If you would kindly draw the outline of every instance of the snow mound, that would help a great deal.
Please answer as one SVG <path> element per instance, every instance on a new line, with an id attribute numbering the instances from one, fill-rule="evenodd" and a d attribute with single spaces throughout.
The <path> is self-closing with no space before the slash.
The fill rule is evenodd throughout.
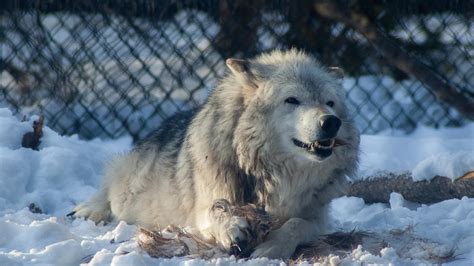
<path id="1" fill-rule="evenodd" d="M 386 131 L 379 135 L 365 135 L 361 138 L 359 171 L 355 179 L 361 179 L 374 176 L 381 172 L 402 172 L 411 171 L 416 181 L 423 180 L 429 180 L 437 175 L 448 177 L 454 179 L 460 177 L 466 172 L 474 170 L 474 122 L 462 128 L 458 128 L 448 129 L 444 128 L 436 130 L 427 128 L 421 126 L 410 135 L 401 135 L 401 133 L 396 131 Z"/>
<path id="2" fill-rule="evenodd" d="M 474 171 L 474 150 L 469 151 L 462 151 L 450 153 L 435 154 L 422 161 L 413 169 L 412 173 L 414 181 L 428 180 L 437 175 L 447 177 L 453 180 L 462 176 L 466 173 L 470 171 Z"/>
<path id="3" fill-rule="evenodd" d="M 100 183 L 101 177 L 105 162 L 115 154 L 127 151 L 131 146 L 131 138 L 125 138 L 115 141 L 103 141 L 99 140 L 87 141 L 79 140 L 77 136 L 65 137 L 59 135 L 47 127 L 44 127 L 39 152 L 21 147 L 22 136 L 26 133 L 32 131 L 32 122 L 36 117 L 20 123 L 7 109 L 1 108 L 0 113 L 0 213 L 8 209 L 20 209 L 33 203 L 45 213 L 59 215 L 63 215 L 71 210 L 75 205 L 91 196 Z"/>
<path id="4" fill-rule="evenodd" d="M 405 201 L 399 193 L 392 193 L 389 204 L 380 203 L 368 205 L 360 198 L 352 197 L 344 197 L 333 200 L 330 205 L 331 225 L 333 231 L 349 231 L 354 229 L 376 233 L 382 235 L 391 231 L 404 232 L 408 227 L 412 236 L 416 235 L 418 238 L 409 237 L 400 239 L 398 245 L 407 247 L 411 249 L 401 248 L 397 249 L 397 255 L 386 260 L 379 260 L 378 254 L 370 254 L 368 260 L 355 260 L 368 263 L 389 263 L 413 265 L 431 263 L 419 261 L 404 260 L 400 258 L 406 256 L 405 252 L 411 252 L 411 258 L 421 258 L 433 253 L 439 255 L 453 250 L 455 260 L 447 264 L 458 265 L 464 265 L 474 262 L 474 218 L 474 198 L 452 199 L 428 206 Z M 402 243 L 406 240 L 413 240 L 420 241 L 420 246 L 414 246 L 410 243 Z M 439 243 L 436 247 L 424 239 Z"/>

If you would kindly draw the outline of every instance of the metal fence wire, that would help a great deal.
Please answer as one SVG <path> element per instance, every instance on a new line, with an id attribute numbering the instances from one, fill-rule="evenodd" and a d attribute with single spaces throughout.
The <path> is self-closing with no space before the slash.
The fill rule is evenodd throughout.
<path id="1" fill-rule="evenodd" d="M 466 119 L 452 108 L 438 101 L 423 84 L 391 66 L 390 62 L 375 51 L 364 37 L 343 23 L 321 17 L 312 7 L 315 1 L 304 0 L 300 1 L 134 1 L 126 0 L 104 1 L 7 1 L 1 13 L 0 22 L 1 61 L 0 106 L 9 108 L 16 114 L 44 114 L 48 126 L 63 134 L 78 134 L 83 138 L 115 138 L 129 133 L 136 140 L 146 135 L 174 112 L 201 105 L 226 71 L 224 62 L 227 57 L 250 57 L 266 51 L 296 47 L 311 53 L 325 65 L 342 67 L 347 75 L 343 83 L 347 93 L 348 103 L 362 132 L 371 134 L 389 128 L 411 131 L 419 124 L 434 126 L 460 126 Z M 467 1 L 372 1 L 353 1 L 352 7 L 367 15 L 372 23 L 395 41 L 414 57 L 427 65 L 464 92 L 472 95 L 474 82 L 473 51 L 474 45 L 472 7 Z"/>

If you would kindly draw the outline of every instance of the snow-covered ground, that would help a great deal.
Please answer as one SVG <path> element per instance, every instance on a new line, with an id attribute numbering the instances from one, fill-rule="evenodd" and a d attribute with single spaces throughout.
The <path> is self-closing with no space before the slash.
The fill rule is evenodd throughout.
<path id="1" fill-rule="evenodd" d="M 126 152 L 131 148 L 131 138 L 108 141 L 97 140 L 83 141 L 74 136 L 68 137 L 60 136 L 46 126 L 39 151 L 21 148 L 22 135 L 31 130 L 31 121 L 20 122 L 8 109 L 0 109 L 0 265 L 43 264 L 72 265 L 87 261 L 94 265 L 135 265 L 168 264 L 204 265 L 214 263 L 230 264 L 241 263 L 264 265 L 269 263 L 278 264 L 283 262 L 260 259 L 248 261 L 238 260 L 233 257 L 217 259 L 210 261 L 183 258 L 163 259 L 154 259 L 143 253 L 136 244 L 135 233 L 136 227 L 121 222 L 99 227 L 89 221 L 68 219 L 64 216 L 78 203 L 92 195 L 99 185 L 104 165 L 114 154 Z M 419 205 L 405 202 L 401 196 L 394 193 L 389 204 L 365 204 L 361 198 L 345 197 L 334 200 L 330 206 L 332 231 L 366 230 L 379 233 L 410 228 L 415 236 L 440 244 L 435 247 L 440 253 L 453 249 L 456 260 L 449 263 L 455 265 L 474 265 L 474 199 L 467 198 L 450 200 L 431 205 Z M 474 170 L 474 123 L 463 128 L 434 130 L 422 127 L 409 136 L 396 132 L 387 131 L 375 136 L 362 136 L 360 172 L 358 178 L 382 171 L 413 171 L 416 179 L 428 179 L 436 173 L 454 178 L 469 170 Z M 386 247 L 380 252 L 371 253 L 362 247 L 354 249 L 348 257 L 329 256 L 326 263 L 357 264 L 366 263 L 389 264 L 420 264 L 428 251 L 425 245 L 402 254 L 393 247 Z M 28 207 L 33 202 L 43 213 L 32 213 Z"/>

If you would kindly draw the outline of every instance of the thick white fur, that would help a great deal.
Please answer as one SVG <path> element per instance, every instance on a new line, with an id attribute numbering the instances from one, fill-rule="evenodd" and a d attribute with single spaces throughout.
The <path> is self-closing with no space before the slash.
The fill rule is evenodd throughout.
<path id="1" fill-rule="evenodd" d="M 96 196 L 75 208 L 76 216 L 89 218 L 97 222 L 115 218 L 152 229 L 163 228 L 170 224 L 197 227 L 205 236 L 214 237 L 225 249 L 243 237 L 241 232 L 246 223 L 238 218 L 223 222 L 212 218 L 208 211 L 217 199 L 227 199 L 233 204 L 243 205 L 250 201 L 264 204 L 266 210 L 282 222 L 283 226 L 271 233 L 264 243 L 257 247 L 252 256 L 257 257 L 288 258 L 294 251 L 296 246 L 316 239 L 324 229 L 324 206 L 332 199 L 344 193 L 346 175 L 351 175 L 356 168 L 359 142 L 359 135 L 346 110 L 344 92 L 337 77 L 321 66 L 310 56 L 295 50 L 284 52 L 276 51 L 248 61 L 248 70 L 243 72 L 233 71 L 224 78 L 201 109 L 196 113 L 189 125 L 184 125 L 185 135 L 170 138 L 166 143 L 146 141 L 128 155 L 117 158 L 108 167 L 103 186 Z M 294 145 L 291 138 L 296 138 L 307 143 L 315 141 L 318 133 L 319 116 L 332 113 L 343 121 L 337 137 L 346 141 L 348 145 L 336 147 L 330 157 L 322 160 Z M 298 106 L 285 103 L 287 97 L 295 97 L 302 103 Z M 326 105 L 327 100 L 336 102 L 333 108 Z M 245 191 L 254 191 L 256 196 L 250 198 Z"/>

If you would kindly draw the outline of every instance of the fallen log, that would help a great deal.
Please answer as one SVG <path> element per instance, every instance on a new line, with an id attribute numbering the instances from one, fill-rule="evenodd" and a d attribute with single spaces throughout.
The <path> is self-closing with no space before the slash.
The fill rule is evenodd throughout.
<path id="1" fill-rule="evenodd" d="M 474 171 L 471 171 L 458 178 L 453 181 L 448 177 L 436 176 L 430 181 L 414 181 L 411 174 L 407 172 L 399 174 L 393 173 L 386 173 L 376 176 L 355 182 L 351 185 L 348 196 L 360 197 L 367 203 L 388 203 L 392 192 L 400 193 L 406 200 L 413 202 L 427 204 L 434 203 L 449 199 L 467 197 L 474 197 Z"/>

